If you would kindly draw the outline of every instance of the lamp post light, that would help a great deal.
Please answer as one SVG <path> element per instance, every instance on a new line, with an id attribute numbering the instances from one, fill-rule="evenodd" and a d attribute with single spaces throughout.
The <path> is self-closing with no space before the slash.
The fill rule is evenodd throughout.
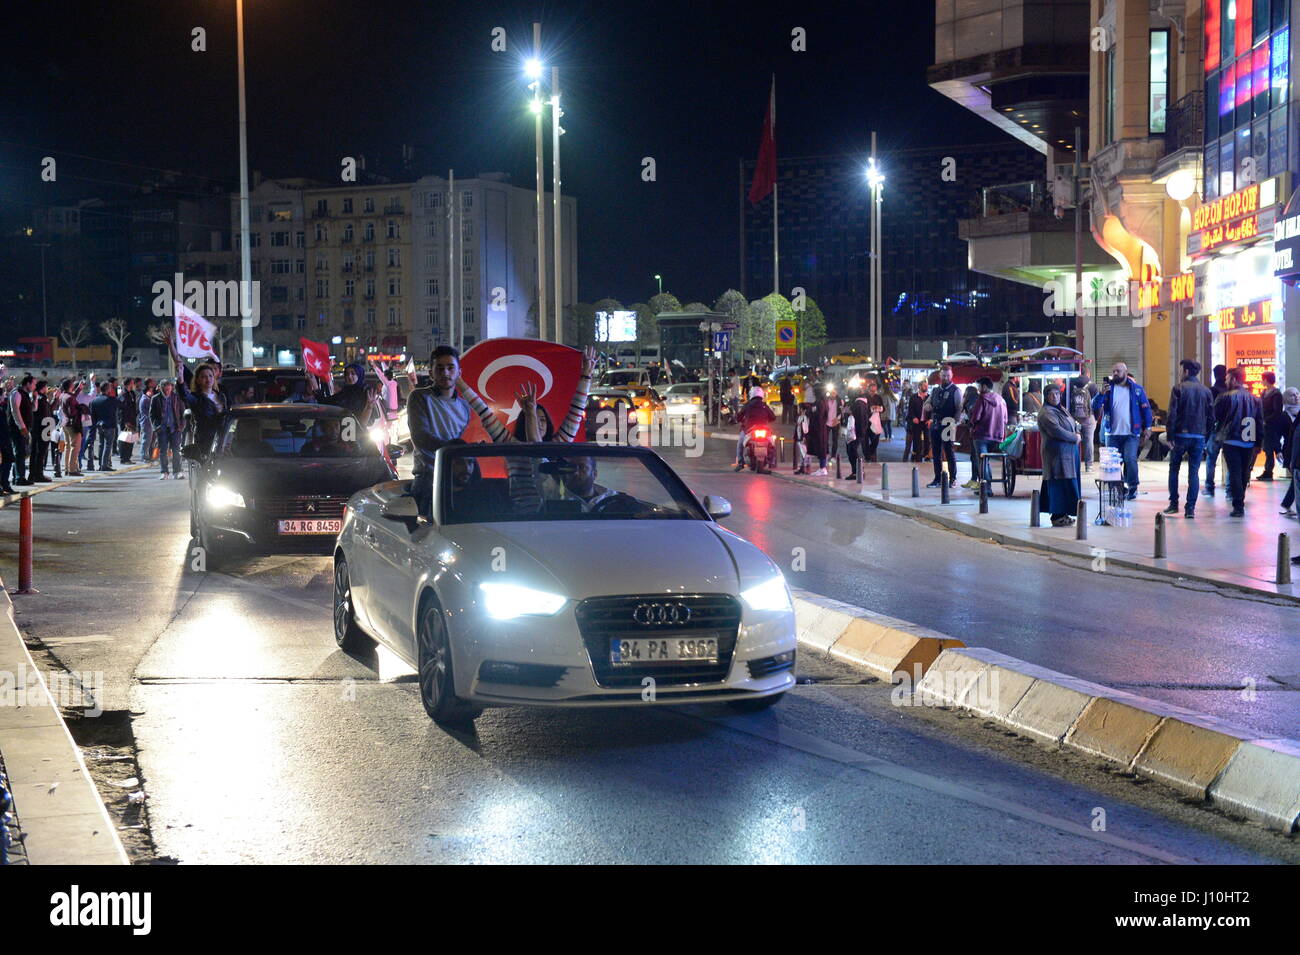
<path id="1" fill-rule="evenodd" d="M 871 236 L 870 321 L 869 340 L 872 360 L 883 363 L 883 331 L 881 319 L 881 306 L 882 300 L 880 284 L 881 280 L 881 203 L 884 179 L 876 160 L 876 138 L 873 130 L 871 155 L 865 175 L 872 194 L 870 229 Z"/>
<path id="2" fill-rule="evenodd" d="M 249 195 L 248 174 L 243 0 L 236 0 L 239 129 L 240 173 L 240 232 L 241 279 L 239 300 L 241 335 L 241 359 L 245 368 L 254 365 L 251 297 L 252 293 L 251 270 Z"/>
<path id="3" fill-rule="evenodd" d="M 547 292 L 546 273 L 543 134 L 543 106 L 540 87 L 543 68 L 539 57 L 535 55 L 525 62 L 525 74 L 531 81 L 527 87 L 534 94 L 529 106 L 534 115 L 535 127 L 535 165 L 536 187 L 538 287 L 537 298 L 539 327 L 537 336 L 541 340 L 547 340 Z M 536 21 L 533 26 L 534 52 L 539 55 L 541 47 L 541 25 Z"/>
<path id="4" fill-rule="evenodd" d="M 656 274 L 652 277 L 657 281 L 658 285 L 658 293 L 662 294 L 663 290 L 662 285 L 662 277 L 660 274 Z"/>

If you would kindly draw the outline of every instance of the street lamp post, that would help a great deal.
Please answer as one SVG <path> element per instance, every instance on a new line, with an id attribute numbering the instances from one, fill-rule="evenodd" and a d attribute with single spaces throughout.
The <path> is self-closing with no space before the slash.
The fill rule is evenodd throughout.
<path id="1" fill-rule="evenodd" d="M 663 290 L 662 283 L 662 277 L 660 274 L 656 274 L 652 277 L 657 281 L 658 285 L 658 293 L 662 294 Z"/>
<path id="2" fill-rule="evenodd" d="M 537 297 L 539 326 L 538 335 L 540 340 L 547 340 L 547 295 L 545 241 L 544 168 L 542 120 L 542 104 L 540 90 L 542 67 L 539 57 L 541 48 L 541 23 L 536 21 L 533 25 L 534 55 L 526 64 L 526 74 L 532 81 L 528 88 L 534 93 L 530 108 L 534 114 L 535 126 L 535 166 L 536 188 L 538 290 Z"/>
<path id="3" fill-rule="evenodd" d="M 560 124 L 560 118 L 564 115 L 560 103 L 560 92 L 557 68 L 553 67 L 551 73 L 552 153 L 553 188 L 553 227 L 554 297 L 555 343 L 563 343 L 563 270 L 561 207 L 561 161 L 560 138 L 564 131 Z"/>
<path id="4" fill-rule="evenodd" d="M 883 362 L 883 330 L 881 318 L 881 247 L 882 243 L 881 224 L 881 205 L 884 177 L 878 166 L 876 156 L 876 136 L 873 130 L 871 152 L 866 176 L 872 193 L 870 229 L 871 240 L 870 345 L 872 360 Z"/>
<path id="5" fill-rule="evenodd" d="M 251 281 L 250 226 L 246 117 L 246 109 L 243 0 L 236 0 L 239 128 L 240 172 L 240 230 L 241 274 L 240 307 L 241 342 L 242 361 L 245 367 L 253 366 L 253 338 L 251 318 Z"/>

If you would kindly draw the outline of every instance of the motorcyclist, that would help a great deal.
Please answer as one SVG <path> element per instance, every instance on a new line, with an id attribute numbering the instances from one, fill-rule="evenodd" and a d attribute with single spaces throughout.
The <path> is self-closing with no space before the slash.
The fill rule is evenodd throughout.
<path id="1" fill-rule="evenodd" d="M 746 436 L 751 429 L 763 425 L 772 426 L 776 420 L 776 415 L 766 403 L 764 388 L 755 385 L 749 392 L 749 399 L 739 410 L 737 417 L 740 433 L 737 444 L 737 456 L 734 470 L 738 472 L 744 469 L 744 447 Z"/>

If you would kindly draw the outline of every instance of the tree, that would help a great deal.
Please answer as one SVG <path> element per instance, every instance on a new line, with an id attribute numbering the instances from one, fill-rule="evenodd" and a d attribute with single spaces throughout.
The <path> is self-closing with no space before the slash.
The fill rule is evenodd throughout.
<path id="1" fill-rule="evenodd" d="M 648 304 L 651 311 L 656 318 L 661 313 L 667 311 L 682 311 L 681 302 L 672 294 L 666 292 L 657 294 L 650 299 Z"/>
<path id="2" fill-rule="evenodd" d="M 116 347 L 116 376 L 120 379 L 122 375 L 123 344 L 130 333 L 126 322 L 120 318 L 113 318 L 100 323 L 100 328 Z"/>
<path id="3" fill-rule="evenodd" d="M 595 342 L 595 314 L 601 303 L 593 304 L 581 302 L 566 307 L 566 328 L 565 343 L 580 348 Z"/>
<path id="4" fill-rule="evenodd" d="M 648 303 L 635 303 L 630 308 L 636 315 L 636 324 L 638 349 L 648 345 L 657 344 L 659 340 L 659 331 L 656 319 L 657 313 Z"/>
<path id="5" fill-rule="evenodd" d="M 229 319 L 216 318 L 212 320 L 215 326 L 214 344 L 218 359 L 225 366 L 224 349 L 227 343 L 241 337 L 242 327 L 241 319 L 237 316 Z"/>
<path id="6" fill-rule="evenodd" d="M 793 320 L 795 316 L 789 300 L 777 293 L 772 293 L 750 304 L 751 317 L 750 348 L 759 356 L 766 356 L 775 352 L 776 322 L 781 321 Z"/>
<path id="7" fill-rule="evenodd" d="M 72 357 L 73 375 L 77 374 L 77 351 L 79 347 L 86 343 L 89 337 L 89 325 L 85 320 L 75 323 L 67 322 L 63 323 L 60 329 L 60 336 L 66 346 L 70 349 Z"/>
<path id="8" fill-rule="evenodd" d="M 156 323 L 148 326 L 146 330 L 146 337 L 151 343 L 165 347 L 173 334 L 174 326 L 169 323 Z M 170 349 L 167 349 L 167 359 L 169 371 L 169 376 L 174 377 L 177 372 L 171 358 Z"/>
<path id="9" fill-rule="evenodd" d="M 708 312 L 712 310 L 709 307 L 703 303 L 698 301 L 689 303 L 683 307 L 682 311 L 689 312 Z"/>
<path id="10" fill-rule="evenodd" d="M 825 317 L 814 299 L 808 296 L 805 300 L 805 308 L 797 316 L 797 334 L 801 357 L 804 349 L 818 349 L 825 345 L 828 339 Z M 880 356 L 872 356 L 879 361 Z"/>

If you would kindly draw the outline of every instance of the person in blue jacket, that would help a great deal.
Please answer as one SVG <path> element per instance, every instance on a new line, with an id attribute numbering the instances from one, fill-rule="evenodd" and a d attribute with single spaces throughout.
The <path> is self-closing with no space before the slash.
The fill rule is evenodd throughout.
<path id="1" fill-rule="evenodd" d="M 1154 422 L 1150 403 L 1142 386 L 1130 376 L 1125 362 L 1115 362 L 1105 390 L 1094 398 L 1092 405 L 1094 414 L 1100 413 L 1104 417 L 1107 435 L 1107 446 L 1119 449 L 1123 460 L 1123 477 L 1129 501 L 1136 498 L 1139 481 L 1137 452 Z"/>

